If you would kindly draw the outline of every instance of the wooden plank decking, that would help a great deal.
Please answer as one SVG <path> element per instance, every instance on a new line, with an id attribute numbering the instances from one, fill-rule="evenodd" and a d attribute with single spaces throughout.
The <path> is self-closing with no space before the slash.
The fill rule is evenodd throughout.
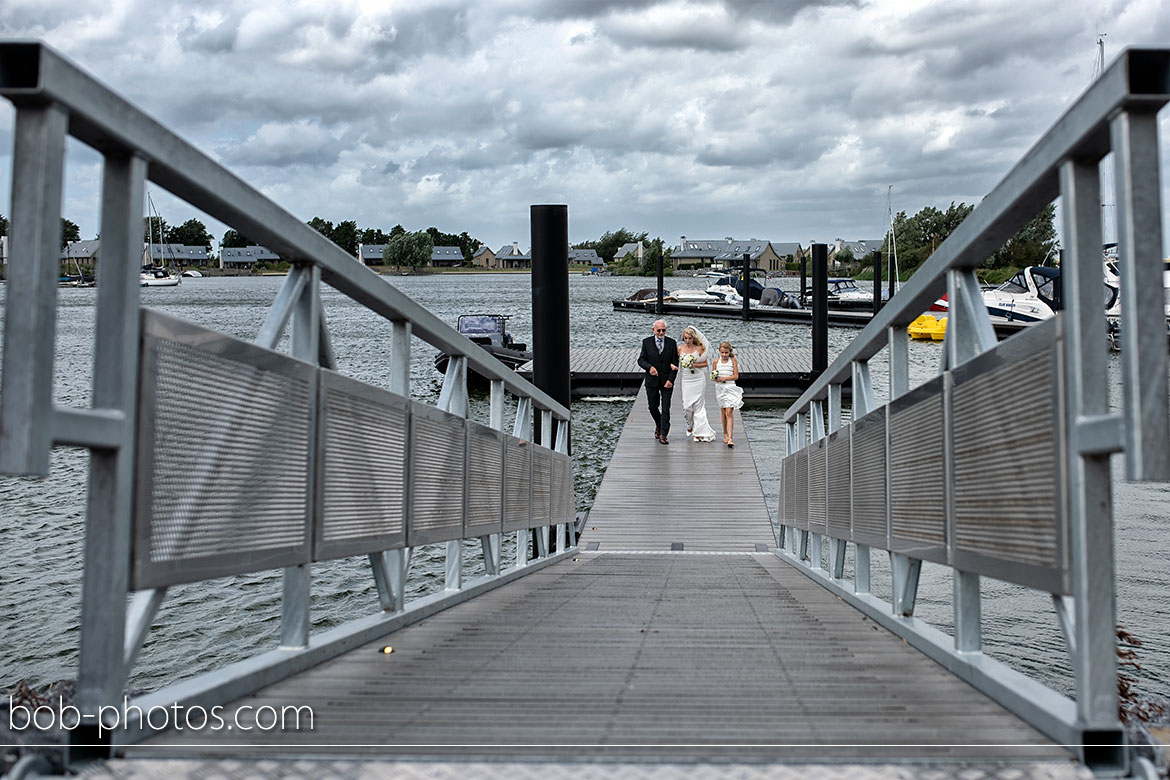
<path id="1" fill-rule="evenodd" d="M 677 397 L 670 446 L 656 443 L 643 397 L 633 406 L 589 517 L 580 553 L 233 703 L 226 709 L 311 705 L 315 714 L 313 731 L 169 732 L 127 752 L 132 757 L 324 758 L 549 762 L 550 767 L 597 761 L 636 761 L 676 765 L 778 762 L 948 762 L 953 768 L 973 762 L 1022 761 L 1021 767 L 1060 766 L 1068 755 L 1034 729 L 872 622 L 768 551 L 774 540 L 746 434 L 737 419 L 736 447 L 687 441 Z M 388 656 L 377 651 L 386 643 L 395 648 Z M 708 404 L 717 430 L 717 409 Z"/>
<path id="2" fill-rule="evenodd" d="M 748 396 L 762 398 L 797 397 L 807 388 L 811 380 L 812 352 L 808 349 L 747 348 L 736 350 L 741 376 L 739 382 Z M 573 348 L 570 352 L 570 371 L 571 393 L 576 397 L 603 395 L 635 395 L 642 385 L 644 373 L 637 363 L 639 348 Z M 532 360 L 518 367 L 517 372 L 529 378 L 532 374 Z"/>

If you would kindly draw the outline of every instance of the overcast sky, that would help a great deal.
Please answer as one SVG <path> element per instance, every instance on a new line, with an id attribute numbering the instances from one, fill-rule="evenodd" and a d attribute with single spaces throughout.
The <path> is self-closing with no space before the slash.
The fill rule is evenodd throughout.
<path id="1" fill-rule="evenodd" d="M 1164 0 L 894 0 L 875 2 L 816 0 L 661 2 L 654 0 L 306 0 L 297 3 L 133 0 L 2 0 L 0 37 L 42 39 L 253 185 L 299 219 L 356 220 L 361 227 L 466 231 L 495 249 L 514 240 L 528 248 L 530 204 L 568 203 L 571 242 L 581 242 L 622 227 L 667 239 L 733 237 L 802 242 L 879 238 L 886 229 L 888 201 L 896 212 L 981 200 L 1093 78 L 1098 32 L 1104 33 L 1107 63 L 1127 45 L 1170 45 L 1170 4 Z M 98 232 L 99 158 L 87 148 L 71 143 L 64 213 L 88 239 Z M 10 215 L 11 106 L 0 100 L 0 213 Z M 170 225 L 201 217 L 218 241 L 226 228 L 152 186 L 153 200 Z M 1168 181 L 1167 119 L 1163 111 L 1162 180 Z"/>

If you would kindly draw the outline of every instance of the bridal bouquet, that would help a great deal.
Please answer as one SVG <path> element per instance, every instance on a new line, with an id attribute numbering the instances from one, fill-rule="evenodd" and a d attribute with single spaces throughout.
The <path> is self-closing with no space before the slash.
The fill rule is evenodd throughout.
<path id="1" fill-rule="evenodd" d="M 680 360 L 680 366 L 687 369 L 691 368 L 696 361 L 695 355 L 691 354 L 684 354 Z"/>
<path id="2" fill-rule="evenodd" d="M 718 369 L 713 369 L 710 374 L 710 376 L 713 381 L 717 379 L 719 374 L 718 373 Z"/>

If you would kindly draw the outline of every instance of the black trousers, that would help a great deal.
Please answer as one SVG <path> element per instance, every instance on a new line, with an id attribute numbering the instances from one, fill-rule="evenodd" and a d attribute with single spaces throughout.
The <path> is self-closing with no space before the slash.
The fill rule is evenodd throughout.
<path id="1" fill-rule="evenodd" d="M 650 413 L 661 436 L 666 437 L 670 427 L 670 407 L 674 387 L 666 388 L 654 387 L 647 385 L 646 389 Z"/>

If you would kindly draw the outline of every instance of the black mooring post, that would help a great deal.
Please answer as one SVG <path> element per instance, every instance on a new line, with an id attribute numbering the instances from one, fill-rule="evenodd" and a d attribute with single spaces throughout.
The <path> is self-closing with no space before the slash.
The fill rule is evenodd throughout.
<path id="1" fill-rule="evenodd" d="M 751 278 L 750 273 L 750 255 L 745 253 L 742 260 L 743 264 L 742 272 L 743 288 L 742 294 L 743 298 L 742 305 L 742 319 L 746 321 L 751 319 L 750 302 L 750 282 Z"/>
<path id="2" fill-rule="evenodd" d="M 872 314 L 876 317 L 882 306 L 882 255 L 880 251 L 874 251 L 873 256 L 874 288 L 874 296 L 872 308 Z"/>
<path id="3" fill-rule="evenodd" d="M 807 270 L 808 254 L 801 256 L 800 265 L 800 288 L 799 299 L 802 307 L 810 307 L 811 303 L 808 298 L 807 279 Z"/>
<path id="4" fill-rule="evenodd" d="M 569 305 L 567 205 L 531 205 L 530 210 L 532 257 L 531 294 L 532 310 L 533 384 L 566 407 L 570 406 L 571 394 L 569 359 Z M 541 415 L 537 414 L 534 423 L 534 441 L 542 441 Z M 555 537 L 550 535 L 550 553 L 555 544 Z"/>
<path id="5" fill-rule="evenodd" d="M 659 253 L 657 268 L 657 301 L 655 311 L 660 317 L 663 313 L 664 285 L 664 252 Z"/>
<path id="6" fill-rule="evenodd" d="M 814 378 L 819 376 L 827 369 L 827 330 L 828 326 L 827 307 L 828 288 L 827 283 L 827 246 L 823 244 L 812 244 L 813 284 L 812 327 L 812 371 Z"/>

